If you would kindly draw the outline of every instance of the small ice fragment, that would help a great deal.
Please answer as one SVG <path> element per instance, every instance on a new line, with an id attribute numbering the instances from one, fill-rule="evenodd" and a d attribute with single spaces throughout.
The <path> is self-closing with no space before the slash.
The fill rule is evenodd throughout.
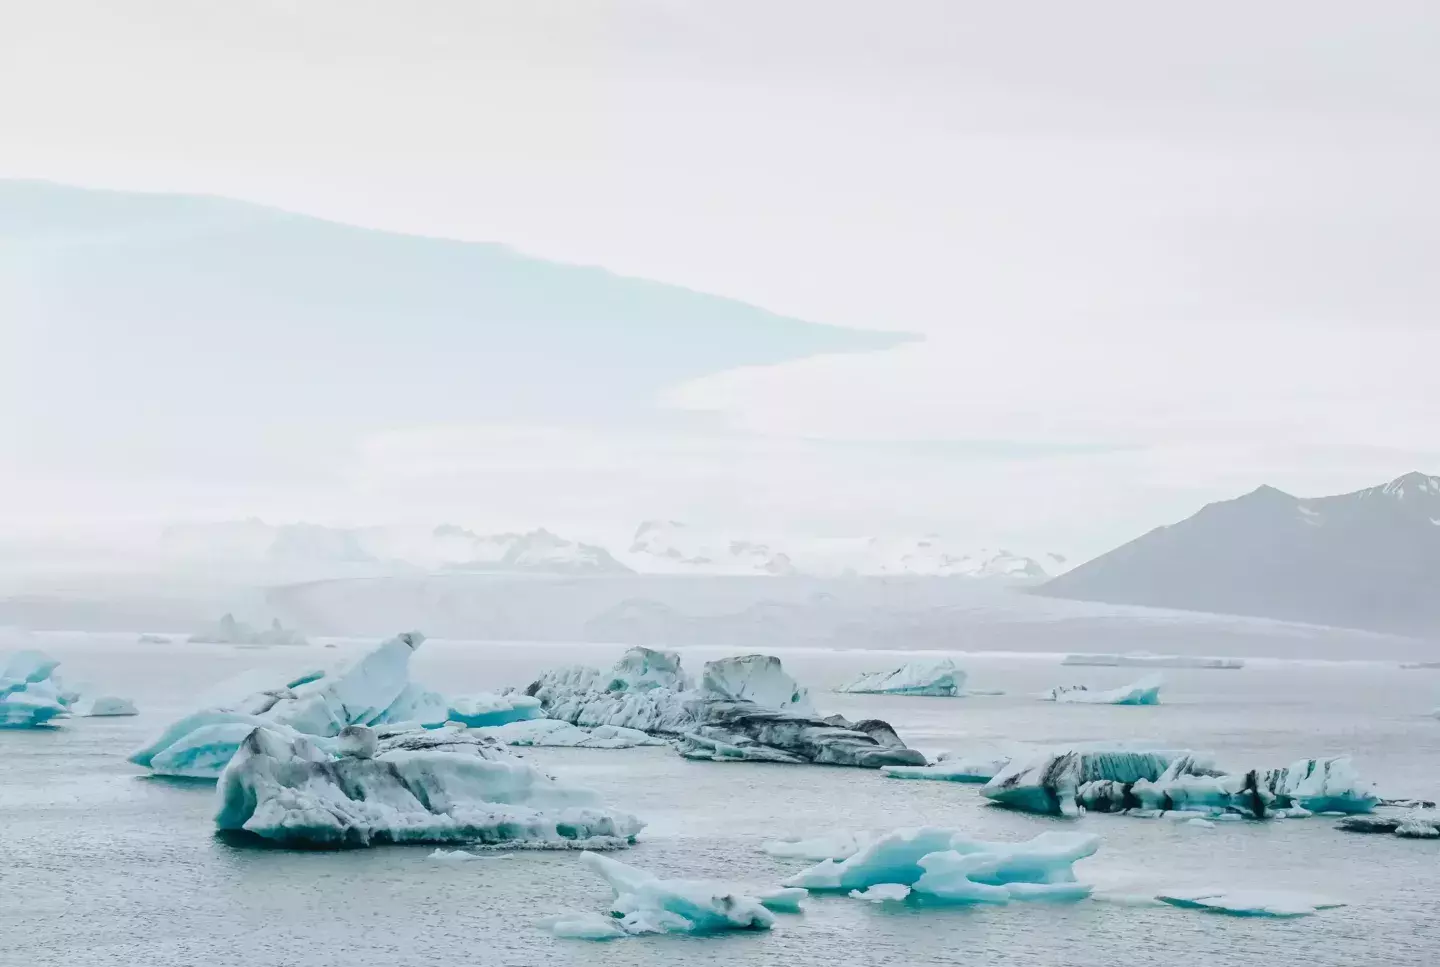
<path id="1" fill-rule="evenodd" d="M 857 890 L 850 891 L 849 896 L 853 898 L 879 903 L 889 901 L 903 901 L 911 892 L 911 887 L 902 884 L 887 883 L 872 885 L 863 891 Z"/>

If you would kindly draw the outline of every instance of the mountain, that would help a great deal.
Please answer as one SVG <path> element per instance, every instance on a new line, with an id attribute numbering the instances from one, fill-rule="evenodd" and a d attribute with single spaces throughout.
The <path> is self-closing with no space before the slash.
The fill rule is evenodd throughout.
<path id="1" fill-rule="evenodd" d="M 583 422 L 650 409 L 659 390 L 691 378 L 743 365 L 767 365 L 823 353 L 883 349 L 912 339 L 909 335 L 856 331 L 783 316 L 734 300 L 525 255 L 503 245 L 423 237 L 362 228 L 221 198 L 92 190 L 32 181 L 0 181 L 0 399 L 29 413 L 24 427 L 0 427 L 0 446 L 10 433 L 52 445 L 70 441 L 92 466 L 97 453 L 84 443 L 121 449 L 140 434 L 185 453 L 174 441 L 223 440 L 222 452 L 243 473 L 236 450 L 280 432 L 323 439 L 336 430 L 445 422 L 562 418 Z M 57 387 L 84 387 L 84 393 L 57 392 Z"/>
<path id="2" fill-rule="evenodd" d="M 1038 593 L 1057 597 L 1255 616 L 1423 636 L 1440 634 L 1440 478 L 1412 472 L 1385 484 L 1338 496 L 1301 499 L 1267 485 L 1234 500 L 1209 504 L 1187 520 L 1157 529 L 1045 584 Z"/>
<path id="3" fill-rule="evenodd" d="M 556 574 L 631 574 L 631 569 L 618 561 L 603 547 L 564 539 L 542 528 L 526 533 L 509 533 L 482 535 L 451 525 L 442 525 L 434 530 L 435 537 L 448 545 L 450 558 L 441 564 L 447 569 L 473 571 L 529 572 Z"/>
<path id="4" fill-rule="evenodd" d="M 626 553 L 635 570 L 647 573 L 682 573 L 720 575 L 765 574 L 779 576 L 796 576 L 799 572 L 789 556 L 763 543 L 740 539 L 727 539 L 700 533 L 678 521 L 649 520 L 640 524 Z"/>

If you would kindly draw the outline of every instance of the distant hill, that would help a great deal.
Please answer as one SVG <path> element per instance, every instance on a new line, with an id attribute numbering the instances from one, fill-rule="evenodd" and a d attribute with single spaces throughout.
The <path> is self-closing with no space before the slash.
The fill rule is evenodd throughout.
<path id="1" fill-rule="evenodd" d="M 802 321 L 727 298 L 524 255 L 504 245 L 422 237 L 365 229 L 220 198 L 78 189 L 44 182 L 0 180 L 0 399 L 49 402 L 29 409 L 32 435 L 109 441 L 142 430 L 161 437 L 178 428 L 224 438 L 305 427 L 305 432 L 443 421 L 571 417 L 586 422 L 649 407 L 662 387 L 736 366 L 772 364 L 821 353 L 878 350 L 913 339 L 905 334 L 865 332 Z"/>
<path id="2" fill-rule="evenodd" d="M 1047 596 L 1265 617 L 1422 636 L 1440 635 L 1440 478 L 1412 472 L 1389 483 L 1348 494 L 1318 498 L 1298 498 L 1267 485 L 1234 500 L 1210 504 L 1185 521 L 1157 529 L 1043 585 L 1037 592 Z"/>

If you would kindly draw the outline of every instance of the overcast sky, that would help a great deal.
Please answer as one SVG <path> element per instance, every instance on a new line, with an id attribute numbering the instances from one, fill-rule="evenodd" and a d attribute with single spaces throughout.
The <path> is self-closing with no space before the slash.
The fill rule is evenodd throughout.
<path id="1" fill-rule="evenodd" d="M 444 511 L 480 496 L 515 524 L 682 513 L 759 526 L 846 532 L 939 530 L 956 538 L 1090 553 L 1265 481 L 1307 495 L 1357 488 L 1416 468 L 1440 473 L 1440 5 L 1430 2 L 1037 3 L 630 0 L 626 2 L 271 2 L 0 0 L 0 177 L 38 177 L 87 185 L 224 194 L 370 226 L 480 240 L 744 299 L 804 319 L 926 335 L 896 350 L 724 373 L 670 389 L 659 405 L 714 413 L 714 437 L 623 432 L 579 445 L 568 428 L 393 427 L 356 445 L 346 495 L 285 486 L 168 500 L 190 514 L 383 517 L 420 495 Z M 494 459 L 552 468 L 566 486 L 487 493 L 473 442 Z M 85 481 L 47 481 L 43 496 L 11 476 L 10 501 L 42 501 L 57 518 L 98 504 Z M 147 483 L 104 487 L 110 509 L 141 508 Z M 582 474 L 619 456 L 634 475 L 589 485 Z"/>

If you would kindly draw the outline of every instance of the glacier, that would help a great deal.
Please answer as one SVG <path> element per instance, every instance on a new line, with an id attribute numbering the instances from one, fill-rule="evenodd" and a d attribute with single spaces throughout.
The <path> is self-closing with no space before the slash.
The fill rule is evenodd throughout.
<path id="1" fill-rule="evenodd" d="M 697 686 L 683 673 L 678 654 L 632 647 L 609 672 L 581 665 L 548 671 L 528 687 L 525 693 L 540 700 L 547 716 L 582 727 L 618 726 L 676 739 L 676 749 L 687 758 L 718 761 L 808 762 L 876 768 L 890 764 L 924 765 L 925 756 L 907 748 L 887 723 L 872 719 L 853 724 L 840 717 L 819 718 L 806 691 L 785 672 L 778 658 L 758 654 L 707 661 Z"/>
<path id="2" fill-rule="evenodd" d="M 1143 667 L 1186 669 L 1223 669 L 1236 670 L 1245 667 L 1244 659 L 1233 658 L 1151 654 L 1147 652 L 1131 652 L 1122 654 L 1069 654 L 1063 658 L 1061 664 L 1068 666 Z"/>
<path id="3" fill-rule="evenodd" d="M 1060 686 L 1051 689 L 1043 695 L 1044 700 L 1068 704 L 1095 704 L 1133 706 L 1159 704 L 1159 693 L 1164 681 L 1158 676 L 1150 676 L 1129 685 L 1107 690 L 1091 690 L 1084 686 Z"/>
<path id="4" fill-rule="evenodd" d="M 310 671 L 291 680 L 287 684 L 241 694 L 243 689 L 255 685 L 255 676 L 248 674 L 220 689 L 215 705 L 198 710 L 170 724 L 149 743 L 132 753 L 128 760 L 157 774 L 191 778 L 216 778 L 252 727 L 263 725 L 288 736 L 302 734 L 315 737 L 315 744 L 323 747 L 346 726 L 407 723 L 419 726 L 440 726 L 449 716 L 448 704 L 437 695 L 409 682 L 408 659 L 425 639 L 419 632 L 408 632 L 386 640 L 357 661 L 332 672 Z"/>
<path id="5" fill-rule="evenodd" d="M 541 922 L 557 936 L 601 941 L 631 935 L 675 933 L 706 934 L 737 930 L 769 930 L 776 921 L 772 909 L 796 913 L 806 891 L 793 889 L 758 891 L 719 881 L 666 879 L 608 857 L 587 851 L 579 856 L 582 864 L 605 880 L 614 893 L 608 917 L 593 913 L 561 914 Z"/>
<path id="6" fill-rule="evenodd" d="M 1173 906 L 1190 909 L 1199 909 L 1235 916 L 1289 918 L 1310 915 L 1318 911 L 1340 907 L 1347 904 L 1312 894 L 1289 891 L 1244 889 L 1230 890 L 1214 888 L 1172 891 L 1156 896 L 1159 901 Z"/>
<path id="7" fill-rule="evenodd" d="M 864 891 L 883 885 L 907 886 L 917 895 L 958 903 L 1004 903 L 1010 900 L 1070 900 L 1088 897 L 1092 887 L 1076 881 L 1072 864 L 1098 851 L 1100 838 L 1090 834 L 1048 831 L 1022 843 L 999 843 L 974 840 L 960 829 L 930 826 L 895 830 L 879 837 L 846 859 L 825 861 L 784 881 L 785 885 L 820 891 Z"/>
<path id="8" fill-rule="evenodd" d="M 534 848 L 620 848 L 632 843 L 644 824 L 630 814 L 606 807 L 594 792 L 557 781 L 493 741 L 456 726 L 430 730 L 373 730 L 365 726 L 349 726 L 338 745 L 352 750 L 333 754 L 303 735 L 292 735 L 261 726 L 252 729 L 218 779 L 215 824 L 222 831 L 242 831 L 278 845 L 323 848 L 366 846 L 382 843 L 469 843 Z"/>
<path id="9" fill-rule="evenodd" d="M 633 729 L 610 725 L 604 725 L 586 729 L 559 720 L 542 718 L 511 722 L 504 725 L 478 728 L 479 733 L 511 746 L 621 749 L 639 746 L 661 746 L 669 744 L 667 740 Z"/>
<path id="10" fill-rule="evenodd" d="M 37 728 L 51 726 L 56 720 L 68 717 L 77 696 L 67 690 L 55 674 L 59 661 L 37 650 L 25 649 L 11 654 L 0 674 L 0 728 Z"/>
<path id="11" fill-rule="evenodd" d="M 1029 812 L 1074 817 L 1084 810 L 1151 815 L 1175 811 L 1203 819 L 1227 814 L 1254 819 L 1321 812 L 1368 813 L 1380 802 L 1371 784 L 1361 781 L 1349 756 L 1299 760 L 1283 768 L 1229 773 L 1215 767 L 1208 758 L 1188 751 L 1103 750 L 1099 751 L 1062 751 L 1012 763 L 982 789 L 982 795 L 999 804 Z"/>
<path id="12" fill-rule="evenodd" d="M 865 674 L 835 689 L 836 692 L 847 693 L 950 697 L 964 695 L 967 675 L 951 658 L 931 661 L 914 661 L 892 670 Z"/>

